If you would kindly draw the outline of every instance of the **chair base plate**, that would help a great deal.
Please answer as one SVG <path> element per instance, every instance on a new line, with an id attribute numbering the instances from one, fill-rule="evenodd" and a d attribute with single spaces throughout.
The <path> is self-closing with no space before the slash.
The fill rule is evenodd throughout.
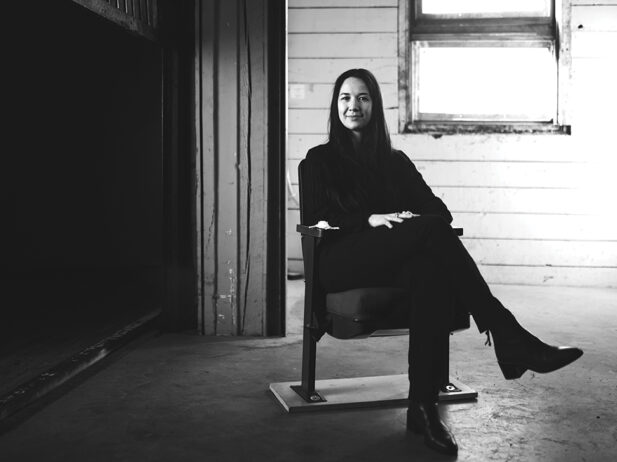
<path id="1" fill-rule="evenodd" d="M 270 384 L 270 390 L 287 412 L 302 412 L 321 409 L 342 409 L 364 407 L 391 406 L 399 406 L 406 405 L 409 389 L 409 383 L 407 374 L 398 375 L 322 380 L 316 381 L 315 388 L 324 401 L 308 402 L 297 393 L 291 386 L 298 388 L 299 382 L 283 382 Z M 478 394 L 474 390 L 458 381 L 452 379 L 447 387 L 449 391 L 440 391 L 439 401 L 456 401 L 476 399 Z"/>

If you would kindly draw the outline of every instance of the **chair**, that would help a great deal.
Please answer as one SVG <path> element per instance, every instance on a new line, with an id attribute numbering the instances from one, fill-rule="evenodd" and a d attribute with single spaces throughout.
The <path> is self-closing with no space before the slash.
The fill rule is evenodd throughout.
<path id="1" fill-rule="evenodd" d="M 296 225 L 301 237 L 305 276 L 305 287 L 301 381 L 271 384 L 270 389 L 283 406 L 290 412 L 321 408 L 325 406 L 336 407 L 354 407 L 407 401 L 408 379 L 407 374 L 386 376 L 328 380 L 317 381 L 320 389 L 316 389 L 316 353 L 317 341 L 326 333 L 338 339 L 357 339 L 380 335 L 408 334 L 409 323 L 408 319 L 409 293 L 406 289 L 377 287 L 360 288 L 337 293 L 325 293 L 319 285 L 317 255 L 318 246 L 332 231 L 309 226 L 313 220 L 312 185 L 304 161 L 299 166 L 300 206 L 302 224 Z M 446 379 L 442 385 L 439 400 L 467 400 L 477 398 L 477 392 L 465 385 L 449 377 L 449 338 L 446 336 L 443 347 L 445 370 L 443 375 Z M 458 313 L 452 321 L 450 333 L 470 327 L 469 313 Z M 454 228 L 458 235 L 462 235 L 462 229 Z"/>

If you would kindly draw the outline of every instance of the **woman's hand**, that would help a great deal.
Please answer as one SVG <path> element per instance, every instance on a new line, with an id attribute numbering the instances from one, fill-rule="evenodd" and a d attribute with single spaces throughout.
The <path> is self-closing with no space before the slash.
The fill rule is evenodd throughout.
<path id="1" fill-rule="evenodd" d="M 412 215 L 407 212 L 401 213 L 377 214 L 370 215 L 368 219 L 369 225 L 372 227 L 385 226 L 389 228 L 389 229 L 393 228 L 392 222 L 398 223 L 402 223 L 406 218 L 410 218 Z"/>

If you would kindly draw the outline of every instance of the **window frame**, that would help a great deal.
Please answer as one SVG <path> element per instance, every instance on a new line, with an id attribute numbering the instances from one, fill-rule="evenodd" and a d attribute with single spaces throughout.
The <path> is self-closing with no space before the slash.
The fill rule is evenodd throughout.
<path id="1" fill-rule="evenodd" d="M 399 54 L 398 58 L 399 78 L 399 133 L 547 133 L 570 134 L 571 130 L 567 118 L 568 97 L 571 75 L 571 55 L 570 51 L 571 37 L 571 9 L 570 2 L 566 0 L 552 0 L 549 17 L 503 17 L 469 18 L 439 17 L 428 15 L 423 18 L 419 13 L 422 0 L 399 0 Z M 456 41 L 481 42 L 543 43 L 552 42 L 556 59 L 556 80 L 556 119 L 551 122 L 531 122 L 463 120 L 418 120 L 416 93 L 413 85 L 417 83 L 417 64 L 414 60 L 412 41 L 417 42 Z"/>

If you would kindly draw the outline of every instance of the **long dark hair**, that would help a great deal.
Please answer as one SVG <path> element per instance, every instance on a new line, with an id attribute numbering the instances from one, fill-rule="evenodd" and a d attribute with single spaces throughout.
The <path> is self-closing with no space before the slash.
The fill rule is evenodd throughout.
<path id="1" fill-rule="evenodd" d="M 333 90 L 330 107 L 329 122 L 329 140 L 341 154 L 347 157 L 351 157 L 363 162 L 369 168 L 380 168 L 384 156 L 388 156 L 391 151 L 391 145 L 388 128 L 385 120 L 383 102 L 379 85 L 374 75 L 368 70 L 360 68 L 345 71 L 336 79 Z M 370 121 L 364 129 L 360 148 L 358 152 L 354 152 L 350 131 L 342 124 L 338 114 L 338 98 L 341 87 L 345 80 L 352 77 L 358 78 L 363 81 L 367 87 L 372 101 L 372 115 Z"/>
<path id="2" fill-rule="evenodd" d="M 383 100 L 378 82 L 370 71 L 361 68 L 347 70 L 337 78 L 334 85 L 330 107 L 329 122 L 329 143 L 333 149 L 334 158 L 329 160 L 330 165 L 326 185 L 326 193 L 329 198 L 337 203 L 340 208 L 346 211 L 358 210 L 371 199 L 368 195 L 368 191 L 377 188 L 388 189 L 388 184 L 384 180 L 384 172 L 385 164 L 392 150 L 389 134 L 384 114 Z M 338 99 L 340 90 L 345 80 L 352 77 L 358 78 L 363 81 L 367 87 L 372 103 L 372 113 L 370 121 L 362 131 L 361 143 L 358 149 L 354 149 L 350 130 L 344 126 L 339 117 L 338 110 Z"/>

